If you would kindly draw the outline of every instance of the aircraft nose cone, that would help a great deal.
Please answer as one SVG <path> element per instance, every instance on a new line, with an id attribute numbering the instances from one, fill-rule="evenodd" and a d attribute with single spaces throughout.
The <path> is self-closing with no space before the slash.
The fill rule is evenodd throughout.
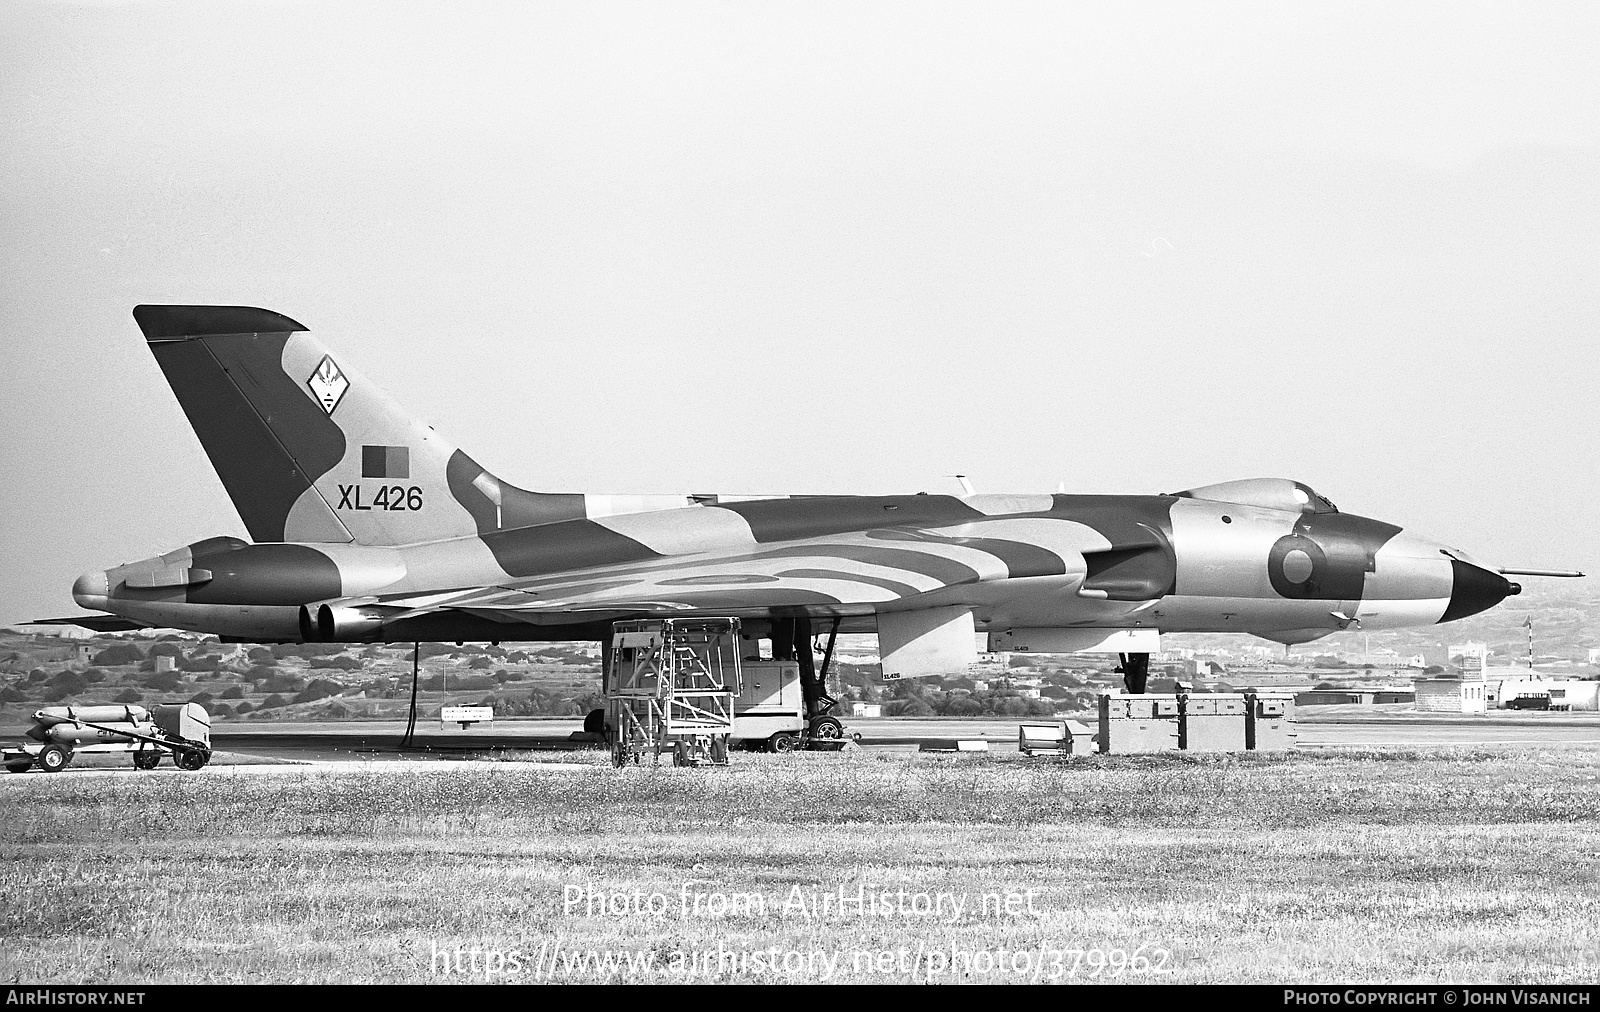
<path id="1" fill-rule="evenodd" d="M 109 582 L 106 572 L 101 571 L 83 574 L 75 582 L 72 589 L 72 595 L 76 603 L 85 608 L 104 610 L 109 594 Z"/>
<path id="2" fill-rule="evenodd" d="M 1508 581 L 1501 575 L 1471 564 L 1451 559 L 1453 582 L 1449 604 L 1439 622 L 1446 622 L 1476 614 L 1494 606 L 1506 597 L 1520 592 L 1520 588 Z"/>

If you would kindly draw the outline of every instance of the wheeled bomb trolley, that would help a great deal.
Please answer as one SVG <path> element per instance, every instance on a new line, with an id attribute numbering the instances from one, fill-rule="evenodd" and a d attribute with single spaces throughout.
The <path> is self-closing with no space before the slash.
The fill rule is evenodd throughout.
<path id="1" fill-rule="evenodd" d="M 35 766 L 43 772 L 56 772 L 65 768 L 76 754 L 129 753 L 136 769 L 154 770 L 166 755 L 180 769 L 191 771 L 203 768 L 211 759 L 210 718 L 204 707 L 197 703 L 156 705 L 153 712 L 140 705 L 100 705 L 48 707 L 37 711 L 27 737 L 37 743 L 5 748 L 0 758 L 8 772 L 21 773 Z"/>

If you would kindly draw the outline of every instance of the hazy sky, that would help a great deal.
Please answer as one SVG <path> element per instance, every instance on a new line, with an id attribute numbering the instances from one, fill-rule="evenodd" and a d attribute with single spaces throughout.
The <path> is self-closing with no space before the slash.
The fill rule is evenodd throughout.
<path id="1" fill-rule="evenodd" d="M 1414 527 L 1507 566 L 1598 567 L 1594 335 L 1600 334 L 1600 8 L 1592 4 L 596 4 L 56 4 L 13 1 L 0 6 L 0 481 L 0 623 L 77 611 L 68 591 L 77 574 L 243 528 L 129 315 L 138 302 L 249 304 L 291 315 L 506 480 L 539 490 L 614 492 L 954 492 L 959 471 L 984 491 L 1166 491 L 1245 476 L 1296 476 L 1351 511 Z"/>

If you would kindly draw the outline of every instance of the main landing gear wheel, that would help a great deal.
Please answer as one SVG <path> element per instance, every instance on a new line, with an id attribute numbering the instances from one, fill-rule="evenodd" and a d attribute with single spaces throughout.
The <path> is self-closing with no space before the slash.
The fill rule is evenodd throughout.
<path id="1" fill-rule="evenodd" d="M 583 730 L 588 733 L 604 733 L 606 729 L 606 711 L 602 708 L 598 708 L 591 711 L 585 716 Z"/>
<path id="2" fill-rule="evenodd" d="M 70 752 L 60 745 L 52 744 L 44 747 L 38 755 L 35 761 L 39 768 L 45 772 L 58 772 L 65 768 L 70 760 Z"/>
<path id="3" fill-rule="evenodd" d="M 772 753 L 787 753 L 796 750 L 799 744 L 799 736 L 792 732 L 784 732 L 774 733 L 768 741 L 768 747 Z"/>
<path id="4" fill-rule="evenodd" d="M 181 769 L 187 771 L 196 771 L 204 767 L 210 759 L 210 753 L 204 750 L 197 749 L 193 750 L 186 750 L 178 753 L 175 758 L 176 765 Z"/>
<path id="5" fill-rule="evenodd" d="M 842 723 L 839 719 L 831 716 L 821 716 L 812 720 L 810 726 L 810 732 L 813 737 L 821 739 L 840 739 L 844 737 L 844 731 Z"/>
<path id="6" fill-rule="evenodd" d="M 155 770 L 161 761 L 161 753 L 157 751 L 137 752 L 133 755 L 133 764 L 137 770 Z"/>

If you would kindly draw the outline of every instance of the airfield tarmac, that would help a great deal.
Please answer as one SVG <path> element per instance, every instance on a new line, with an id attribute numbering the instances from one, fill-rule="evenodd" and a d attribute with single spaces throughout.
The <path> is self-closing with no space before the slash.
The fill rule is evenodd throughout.
<path id="1" fill-rule="evenodd" d="M 498 720 L 492 732 L 441 731 L 437 721 L 422 722 L 409 749 L 399 747 L 405 725 L 397 721 L 359 721 L 222 725 L 212 732 L 218 767 L 277 763 L 450 762 L 502 753 L 553 764 L 567 757 L 589 766 L 577 753 L 593 751 L 593 744 L 568 737 L 582 730 L 582 720 Z M 1300 749 L 1506 745 L 1600 748 L 1600 713 L 1500 713 L 1489 715 L 1432 714 L 1378 707 L 1330 706 L 1303 713 L 1297 723 Z M 862 750 L 916 750 L 924 743 L 946 742 L 952 739 L 983 739 L 993 752 L 1015 752 L 1018 718 L 949 720 L 944 719 L 856 718 L 847 723 Z M 68 771 L 127 769 L 126 756 L 77 756 Z M 21 733 L 0 730 L 0 740 L 20 739 Z M 1079 721 L 1093 728 L 1091 717 Z"/>

